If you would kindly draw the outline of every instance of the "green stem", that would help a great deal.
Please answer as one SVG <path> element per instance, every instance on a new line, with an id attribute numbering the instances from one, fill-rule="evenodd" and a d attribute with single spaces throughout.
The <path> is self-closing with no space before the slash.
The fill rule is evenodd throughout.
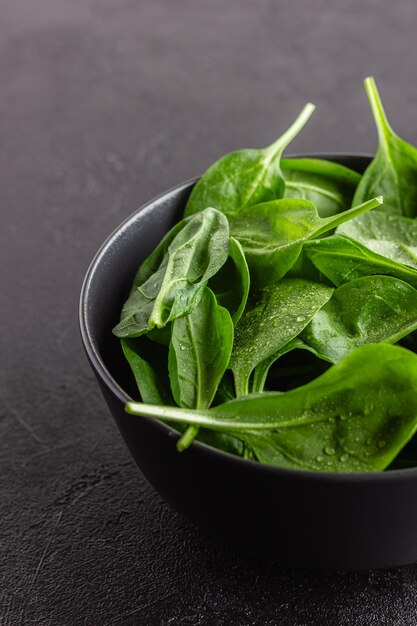
<path id="1" fill-rule="evenodd" d="M 252 386 L 252 393 L 258 393 L 263 392 L 269 368 L 270 367 L 262 367 L 262 363 L 255 368 L 253 377 Z"/>
<path id="2" fill-rule="evenodd" d="M 315 105 L 311 103 L 307 103 L 303 108 L 297 117 L 288 129 L 272 144 L 265 149 L 268 157 L 271 160 L 282 153 L 284 149 L 288 146 L 291 141 L 295 138 L 305 125 L 311 116 L 315 109 Z"/>
<path id="3" fill-rule="evenodd" d="M 176 447 L 179 452 L 183 451 L 189 447 L 194 440 L 198 433 L 200 427 L 195 425 L 190 425 L 182 436 L 177 443 Z"/>
<path id="4" fill-rule="evenodd" d="M 253 460 L 254 458 L 253 452 L 251 448 L 250 448 L 245 444 L 243 455 L 243 458 L 249 460 Z"/>
<path id="5" fill-rule="evenodd" d="M 367 77 L 364 82 L 365 88 L 371 108 L 377 129 L 379 140 L 381 143 L 386 144 L 387 142 L 386 138 L 387 134 L 392 134 L 393 132 L 385 113 L 375 81 L 374 77 Z"/>
<path id="6" fill-rule="evenodd" d="M 234 376 L 236 397 L 238 398 L 249 395 L 249 376 L 243 376 L 238 372 L 233 372 Z"/>
<path id="7" fill-rule="evenodd" d="M 216 417 L 216 409 L 210 409 L 203 412 L 189 409 L 181 409 L 177 407 L 165 407 L 157 405 L 152 405 L 136 402 L 128 402 L 125 406 L 125 411 L 131 415 L 155 418 L 164 421 L 170 421 L 185 424 L 205 427 L 214 430 L 229 432 L 253 430 L 260 431 L 268 431 L 278 429 L 295 427 L 324 421 L 321 415 L 314 417 L 294 417 L 289 420 L 280 420 L 264 422 L 254 421 L 240 421 L 234 417 L 227 419 Z"/>
<path id="8" fill-rule="evenodd" d="M 331 217 L 322 219 L 323 226 L 314 232 L 314 237 L 317 237 L 340 225 L 361 214 L 378 207 L 383 204 L 383 196 L 378 196 L 346 211 Z"/>

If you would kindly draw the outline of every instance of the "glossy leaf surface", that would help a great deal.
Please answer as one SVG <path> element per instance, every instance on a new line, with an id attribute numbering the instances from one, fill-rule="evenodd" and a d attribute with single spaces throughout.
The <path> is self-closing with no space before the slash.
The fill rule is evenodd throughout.
<path id="1" fill-rule="evenodd" d="M 210 206 L 214 206 L 228 216 L 233 215 L 243 208 L 282 197 L 285 185 L 280 166 L 280 160 L 283 151 L 304 126 L 314 110 L 314 105 L 307 104 L 289 129 L 270 146 L 264 149 L 244 149 L 227 154 L 214 163 L 199 180 L 192 191 L 185 210 L 185 216 L 196 213 Z"/>
<path id="2" fill-rule="evenodd" d="M 208 285 L 215 294 L 218 303 L 227 309 L 231 315 L 235 326 L 242 314 L 247 302 L 250 285 L 250 277 L 248 267 L 243 250 L 239 242 L 231 236 L 230 242 L 228 259 L 221 269 L 209 280 Z"/>
<path id="3" fill-rule="evenodd" d="M 376 210 L 360 216 L 342 225 L 337 229 L 336 234 L 344 235 L 359 242 L 374 252 L 395 261 L 417 269 L 417 220 Z"/>
<path id="4" fill-rule="evenodd" d="M 315 204 L 321 217 L 328 217 L 344 211 L 351 207 L 355 191 L 361 179 L 360 174 L 340 164 L 322 159 L 300 158 L 282 159 L 281 167 L 285 181 L 285 187 L 284 198 L 295 198 L 307 200 Z"/>
<path id="5" fill-rule="evenodd" d="M 337 286 L 363 276 L 374 275 L 383 275 L 392 276 L 404 281 L 417 288 L 417 270 L 376 253 L 372 251 L 360 243 L 344 236 L 335 235 L 325 238 L 306 243 L 303 248 L 303 253 L 321 273 Z"/>
<path id="6" fill-rule="evenodd" d="M 338 472 L 359 472 L 384 470 L 417 431 L 417 356 L 401 347 L 384 344 L 369 344 L 358 349 L 344 358 L 311 383 L 285 393 L 264 392 L 233 401 L 205 411 L 189 411 L 177 408 L 129 403 L 126 407 L 128 413 L 201 426 L 239 436 L 250 446 L 259 461 L 282 467 Z"/>
<path id="7" fill-rule="evenodd" d="M 320 308 L 329 300 L 333 292 L 331 287 L 306 280 L 294 278 L 282 280 L 272 287 L 266 288 L 258 293 L 251 304 L 245 312 L 236 328 L 233 350 L 229 366 L 234 375 L 237 396 L 246 395 L 249 391 L 249 381 L 252 371 L 258 366 L 269 359 L 285 346 L 302 331 Z"/>
<path id="8" fill-rule="evenodd" d="M 202 298 L 192 313 L 173 322 L 171 341 L 169 349 L 169 372 L 174 398 L 178 405 L 187 408 L 208 408 L 212 402 L 219 384 L 228 365 L 233 343 L 233 323 L 229 312 L 223 307 L 219 306 L 213 293 L 210 289 L 206 288 Z"/>
<path id="9" fill-rule="evenodd" d="M 137 339 L 121 339 L 121 344 L 123 352 L 129 364 L 133 374 L 143 402 L 162 405 L 172 403 L 172 398 L 168 388 L 151 363 L 149 357 L 149 352 L 142 342 L 142 338 Z"/>
<path id="10" fill-rule="evenodd" d="M 337 288 L 328 302 L 320 309 L 302 332 L 300 338 L 309 346 L 329 360 L 336 362 L 358 347 L 368 343 L 395 343 L 417 329 L 417 290 L 400 280 L 387 276 L 367 276 L 347 283 Z"/>
<path id="11" fill-rule="evenodd" d="M 122 310 L 120 322 L 113 331 L 117 337 L 137 337 L 154 328 L 163 328 L 168 322 L 188 314 L 196 307 L 202 296 L 208 280 L 220 269 L 227 260 L 229 245 L 229 233 L 228 222 L 224 215 L 215 209 L 209 208 L 189 219 L 183 220 L 180 228 L 174 227 L 175 235 L 172 239 L 166 238 L 141 268 L 136 276 L 133 290 Z"/>
<path id="12" fill-rule="evenodd" d="M 249 268 L 253 286 L 260 288 L 275 283 L 286 274 L 296 261 L 302 249 L 303 244 L 308 240 L 323 234 L 352 218 L 381 204 L 382 198 L 376 198 L 359 206 L 334 216 L 326 218 L 320 218 L 316 208 L 311 202 L 295 199 L 279 200 L 258 205 L 241 211 L 229 220 L 231 232 L 239 241 L 242 245 Z"/>
<path id="13" fill-rule="evenodd" d="M 378 134 L 378 147 L 376 155 L 362 177 L 354 197 L 353 204 L 358 204 L 380 194 L 384 196 L 384 210 L 415 218 L 417 214 L 417 149 L 400 138 L 393 131 L 386 116 L 374 79 L 370 77 L 365 80 L 365 86 Z"/>

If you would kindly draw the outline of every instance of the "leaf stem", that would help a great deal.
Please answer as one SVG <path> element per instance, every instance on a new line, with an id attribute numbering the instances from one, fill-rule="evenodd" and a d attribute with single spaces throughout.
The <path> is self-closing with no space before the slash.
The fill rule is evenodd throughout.
<path id="1" fill-rule="evenodd" d="M 244 375 L 242 376 L 240 372 L 236 371 L 238 372 L 233 372 L 234 376 L 236 397 L 238 398 L 249 395 L 249 377 Z"/>
<path id="2" fill-rule="evenodd" d="M 263 391 L 265 385 L 269 367 L 263 367 L 261 362 L 254 370 L 253 380 L 252 385 L 252 393 L 259 393 Z"/>
<path id="3" fill-rule="evenodd" d="M 391 134 L 393 131 L 385 113 L 375 80 L 373 77 L 367 77 L 364 82 L 365 88 L 371 108 L 377 129 L 378 135 L 380 142 L 386 145 L 386 134 Z"/>
<path id="4" fill-rule="evenodd" d="M 243 455 L 243 458 L 248 460 L 252 460 L 254 459 L 254 455 L 252 449 L 250 448 L 245 444 Z"/>
<path id="5" fill-rule="evenodd" d="M 194 440 L 197 435 L 199 431 L 199 426 L 194 425 L 190 425 L 182 436 L 178 441 L 176 446 L 178 451 L 181 452 L 188 448 Z"/>
<path id="6" fill-rule="evenodd" d="M 216 409 L 210 409 L 204 412 L 190 409 L 182 409 L 175 407 L 164 407 L 157 405 L 151 405 L 138 402 L 128 402 L 125 406 L 125 411 L 129 414 L 136 416 L 149 417 L 159 419 L 163 421 L 168 421 L 197 426 L 202 426 L 214 430 L 229 432 L 232 431 L 269 431 L 277 429 L 294 427 L 323 421 L 323 417 L 320 414 L 315 417 L 294 417 L 290 419 L 286 419 L 267 422 L 253 421 L 239 421 L 239 419 L 231 414 L 229 420 L 222 417 L 217 417 L 216 413 Z M 237 401 L 232 401 L 230 404 Z"/>
<path id="7" fill-rule="evenodd" d="M 314 237 L 319 236 L 361 214 L 378 207 L 383 204 L 383 196 L 378 196 L 359 205 L 341 213 L 322 220 L 323 226 L 314 232 Z"/>
<path id="8" fill-rule="evenodd" d="M 277 156 L 281 155 L 283 151 L 302 129 L 310 118 L 316 107 L 311 103 L 307 103 L 303 108 L 297 117 L 288 129 L 272 144 L 265 149 L 266 152 L 270 160 Z"/>

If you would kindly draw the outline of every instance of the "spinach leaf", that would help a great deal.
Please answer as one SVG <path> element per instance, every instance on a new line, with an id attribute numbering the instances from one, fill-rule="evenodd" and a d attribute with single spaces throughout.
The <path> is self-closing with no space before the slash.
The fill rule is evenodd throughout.
<path id="1" fill-rule="evenodd" d="M 245 452 L 245 444 L 237 437 L 224 432 L 217 432 L 213 430 L 193 426 L 189 428 L 194 428 L 198 429 L 195 439 L 205 444 L 237 456 L 244 456 Z M 180 446 L 179 451 L 185 449 Z M 177 445 L 178 448 L 179 441 Z"/>
<path id="2" fill-rule="evenodd" d="M 223 265 L 227 260 L 229 245 L 229 233 L 228 222 L 224 215 L 215 209 L 209 208 L 189 219 L 183 220 L 180 228 L 174 226 L 175 236 L 165 238 L 155 252 L 145 262 L 136 276 L 133 290 L 122 310 L 120 323 L 112 330 L 117 337 L 137 337 L 156 327 L 163 328 L 168 322 L 188 314 L 198 305 L 208 281 Z"/>
<path id="3" fill-rule="evenodd" d="M 276 284 L 257 293 L 253 301 L 243 315 L 236 328 L 234 344 L 229 366 L 233 373 L 235 380 L 236 396 L 242 396 L 249 393 L 249 381 L 252 371 L 258 366 L 267 361 L 285 346 L 301 332 L 317 312 L 330 298 L 333 292 L 332 287 L 302 279 L 295 278 L 282 280 Z"/>
<path id="4" fill-rule="evenodd" d="M 186 216 L 196 213 L 210 206 L 214 206 L 228 216 L 234 214 L 244 207 L 248 207 L 262 202 L 283 197 L 285 183 L 280 167 L 280 159 L 283 151 L 304 126 L 314 110 L 314 105 L 308 103 L 287 131 L 269 147 L 260 150 L 248 149 L 232 152 L 224 156 L 212 165 L 199 180 L 193 189 L 185 209 Z"/>
<path id="5" fill-rule="evenodd" d="M 172 404 L 172 398 L 169 392 L 169 388 L 158 375 L 155 369 L 150 362 L 149 356 L 149 352 L 143 342 L 143 338 L 137 339 L 121 339 L 121 347 L 133 373 L 137 385 L 142 399 L 145 403 L 162 405 L 167 404 Z"/>
<path id="6" fill-rule="evenodd" d="M 266 392 L 249 396 L 203 411 L 196 411 L 129 402 L 124 409 L 130 414 L 192 424 L 236 435 L 249 445 L 260 462 L 282 467 L 339 472 L 377 471 L 385 469 L 417 431 L 417 356 L 401 347 L 384 344 L 367 344 L 348 355 L 311 383 L 285 393 Z"/>
<path id="7" fill-rule="evenodd" d="M 379 211 L 373 211 L 368 214 L 364 214 L 338 227 L 336 234 L 345 235 L 361 243 L 376 253 L 403 264 L 417 269 L 417 220 Z"/>
<path id="8" fill-rule="evenodd" d="M 204 409 L 210 406 L 214 398 L 218 386 L 228 365 L 232 349 L 234 329 L 232 319 L 227 309 L 218 305 L 215 296 L 210 289 L 206 288 L 198 306 L 187 316 L 176 319 L 173 323 L 168 362 L 171 387 L 175 401 L 179 406 L 187 408 Z M 197 429 L 192 425 L 178 443 L 179 449 L 185 449 L 192 441 L 197 433 Z"/>
<path id="9" fill-rule="evenodd" d="M 284 199 L 258 205 L 242 210 L 237 214 L 229 219 L 231 232 L 239 241 L 242 245 L 249 268 L 252 284 L 256 287 L 262 287 L 273 284 L 283 277 L 296 261 L 303 247 L 303 243 L 310 239 L 318 237 L 348 220 L 374 208 L 382 203 L 382 198 L 378 197 L 345 212 L 326 218 L 320 218 L 316 208 L 311 202 L 294 199 Z"/>
<path id="10" fill-rule="evenodd" d="M 375 82 L 372 77 L 368 77 L 364 83 L 375 122 L 378 134 L 378 149 L 375 157 L 364 173 L 358 187 L 353 200 L 354 204 L 360 203 L 379 194 L 384 195 L 384 210 L 415 218 L 417 214 L 417 149 L 401 139 L 394 133 L 386 117 Z"/>
<path id="11" fill-rule="evenodd" d="M 297 198 L 310 201 L 315 204 L 321 217 L 328 217 L 347 210 L 352 204 L 353 196 L 361 178 L 360 174 L 348 168 L 337 163 L 320 159 L 301 158 L 283 159 L 280 164 L 285 181 L 285 198 Z"/>
<path id="12" fill-rule="evenodd" d="M 374 275 L 386 275 L 395 277 L 417 288 L 417 270 L 382 256 L 370 250 L 358 242 L 344 236 L 336 235 L 308 242 L 303 246 L 303 253 L 321 273 L 337 286 L 363 276 Z"/>
<path id="13" fill-rule="evenodd" d="M 131 295 L 154 274 L 156 273 L 166 257 L 171 244 L 182 230 L 187 226 L 188 230 L 187 232 L 191 231 L 188 225 L 190 218 L 181 220 L 170 229 L 152 252 L 140 265 L 134 278 L 129 296 Z M 180 235 L 184 241 L 186 239 L 181 235 Z M 194 227 L 198 224 L 195 222 Z"/>
<path id="14" fill-rule="evenodd" d="M 305 329 L 301 332 L 300 337 L 305 343 L 329 360 L 336 362 L 358 347 L 367 343 L 395 343 L 417 329 L 417 290 L 401 280 L 387 276 L 367 276 L 352 281 L 337 288 L 328 302 L 319 310 Z"/>
<path id="15" fill-rule="evenodd" d="M 240 243 L 232 237 L 230 239 L 229 256 L 227 261 L 217 273 L 209 280 L 208 285 L 215 294 L 218 303 L 227 309 L 231 315 L 235 326 L 240 318 L 246 305 L 250 286 L 250 278 L 248 266 Z"/>

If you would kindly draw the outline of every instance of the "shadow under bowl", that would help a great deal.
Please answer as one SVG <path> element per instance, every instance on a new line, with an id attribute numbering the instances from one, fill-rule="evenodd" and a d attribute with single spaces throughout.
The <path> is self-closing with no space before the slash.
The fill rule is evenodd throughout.
<path id="1" fill-rule="evenodd" d="M 167 502 L 206 532 L 249 553 L 290 566 L 318 569 L 363 569 L 397 566 L 417 561 L 417 468 L 367 474 L 341 474 L 282 469 L 243 459 L 195 441 L 186 452 L 178 453 L 175 446 L 178 435 L 175 430 L 153 419 L 134 417 L 125 413 L 131 374 L 122 354 L 119 342 L 110 332 L 119 319 L 120 312 L 139 264 L 151 253 L 163 236 L 181 217 L 186 202 L 195 181 L 181 184 L 143 206 L 119 226 L 98 251 L 85 277 L 80 300 L 80 324 L 82 340 L 89 360 L 111 412 L 135 461 L 149 481 Z M 362 172 L 370 161 L 370 157 L 357 155 L 305 155 L 332 160 Z"/>

